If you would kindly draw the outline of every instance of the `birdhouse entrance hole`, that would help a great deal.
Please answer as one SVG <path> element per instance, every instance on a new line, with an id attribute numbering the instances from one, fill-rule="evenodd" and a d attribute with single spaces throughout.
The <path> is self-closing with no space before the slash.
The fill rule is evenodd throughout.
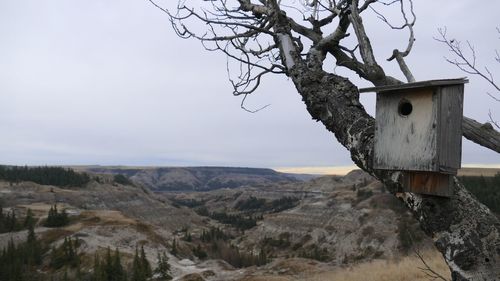
<path id="1" fill-rule="evenodd" d="M 398 108 L 398 112 L 401 116 L 406 117 L 412 113 L 413 107 L 411 103 L 407 100 L 406 99 L 402 99 L 399 104 Z"/>

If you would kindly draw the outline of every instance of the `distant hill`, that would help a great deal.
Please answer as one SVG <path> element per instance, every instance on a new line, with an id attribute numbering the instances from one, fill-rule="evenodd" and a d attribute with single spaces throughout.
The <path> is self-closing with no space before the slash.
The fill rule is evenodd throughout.
<path id="1" fill-rule="evenodd" d="M 305 175 L 296 175 L 277 172 L 271 169 L 260 168 L 220 167 L 164 167 L 154 168 L 100 167 L 92 166 L 79 168 L 93 173 L 116 174 L 121 174 L 127 176 L 132 180 L 147 187 L 153 191 L 206 191 L 223 188 L 236 188 L 244 186 L 268 185 L 275 183 L 293 183 L 311 179 L 311 176 Z"/>
<path id="2" fill-rule="evenodd" d="M 492 177 L 499 173 L 500 173 L 500 168 L 491 168 L 471 167 L 465 167 L 458 170 L 458 175 L 461 176 L 479 176 Z"/>

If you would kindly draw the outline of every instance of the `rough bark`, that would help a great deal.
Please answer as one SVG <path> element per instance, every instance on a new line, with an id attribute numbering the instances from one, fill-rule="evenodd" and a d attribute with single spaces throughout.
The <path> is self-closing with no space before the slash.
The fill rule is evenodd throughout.
<path id="1" fill-rule="evenodd" d="M 454 189 L 454 196 L 450 199 L 431 196 L 425 196 L 409 193 L 399 193 L 400 187 L 398 182 L 399 172 L 382 172 L 373 170 L 372 164 L 373 156 L 374 126 L 374 119 L 368 115 L 359 101 L 359 94 L 357 88 L 348 79 L 322 71 L 313 61 L 303 62 L 298 60 L 289 73 L 309 112 L 314 119 L 323 123 L 327 129 L 335 135 L 338 141 L 350 151 L 352 159 L 359 167 L 376 177 L 388 186 L 391 192 L 402 198 L 418 220 L 426 233 L 434 239 L 436 247 L 443 255 L 451 270 L 453 280 L 500 280 L 500 221 L 490 210 L 475 199 L 457 180 Z"/>
<path id="2" fill-rule="evenodd" d="M 482 124 L 472 119 L 468 118 L 464 116 L 462 125 L 463 131 L 463 136 L 472 141 L 482 146 L 489 148 L 494 151 L 500 154 L 500 133 L 496 131 L 490 123 Z"/>

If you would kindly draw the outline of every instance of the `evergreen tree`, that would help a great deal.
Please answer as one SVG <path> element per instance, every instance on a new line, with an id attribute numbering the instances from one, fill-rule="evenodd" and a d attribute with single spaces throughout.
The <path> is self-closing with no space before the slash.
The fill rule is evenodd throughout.
<path id="1" fill-rule="evenodd" d="M 177 256 L 178 253 L 176 240 L 174 237 L 172 244 L 171 253 L 173 256 Z"/>
<path id="2" fill-rule="evenodd" d="M 98 254 L 97 251 L 94 256 L 94 260 L 93 273 L 91 279 L 91 281 L 106 281 L 105 271 L 104 270 Z"/>
<path id="3" fill-rule="evenodd" d="M 114 276 L 113 259 L 112 259 L 110 247 L 108 247 L 106 253 L 104 269 L 106 276 L 105 280 L 108 281 L 115 281 L 111 278 Z"/>
<path id="4" fill-rule="evenodd" d="M 113 274 L 112 274 L 111 278 L 107 278 L 111 281 L 126 281 L 126 277 L 125 272 L 121 263 L 120 252 L 119 254 L 118 248 L 116 248 L 113 256 L 112 269 Z"/>
<path id="5" fill-rule="evenodd" d="M 2 203 L 0 201 L 0 233 L 2 233 L 6 232 L 5 221 L 5 216 L 4 216 Z"/>
<path id="6" fill-rule="evenodd" d="M 71 237 L 69 241 L 70 243 L 70 248 L 69 255 L 70 265 L 73 267 L 79 267 L 80 264 L 80 260 L 77 251 L 78 244 L 78 240 L 75 238 L 76 239 L 71 239 Z"/>
<path id="7" fill-rule="evenodd" d="M 50 257 L 50 265 L 52 268 L 56 268 L 57 261 L 58 257 L 56 249 L 53 245 L 51 248 Z"/>
<path id="8" fill-rule="evenodd" d="M 19 230 L 16 215 L 13 209 L 7 214 L 7 216 L 5 221 L 6 227 L 6 231 L 8 232 L 12 232 L 18 230 Z"/>
<path id="9" fill-rule="evenodd" d="M 47 218 L 45 223 L 44 226 L 49 227 L 55 225 L 55 218 L 57 210 L 57 208 L 54 204 L 54 206 L 51 206 L 51 208 L 49 210 Z M 54 209 L 55 207 L 55 211 Z"/>
<path id="10" fill-rule="evenodd" d="M 168 258 L 164 252 L 163 251 L 161 255 L 158 251 L 157 257 L 158 261 L 158 265 L 154 272 L 154 273 L 159 275 L 159 280 L 163 281 L 166 280 L 172 280 L 170 265 L 168 262 Z"/>
<path id="11" fill-rule="evenodd" d="M 146 257 L 145 253 L 144 248 L 145 247 L 141 246 L 141 255 L 140 259 L 142 270 L 144 274 L 145 277 L 148 278 L 152 277 L 152 271 L 151 266 L 149 262 Z"/>
<path id="12" fill-rule="evenodd" d="M 136 249 L 132 265 L 132 281 L 144 281 L 151 277 L 152 277 L 152 271 L 151 266 L 145 255 L 144 247 L 142 245 L 140 255 L 137 247 Z"/>
<path id="13" fill-rule="evenodd" d="M 29 210 L 28 208 L 27 213 L 23 224 L 25 228 L 30 228 L 28 227 L 33 226 L 35 225 L 35 221 L 33 213 L 30 208 Z"/>
<path id="14" fill-rule="evenodd" d="M 200 259 L 203 259 L 207 257 L 207 253 L 202 249 L 200 244 L 197 244 L 197 247 L 193 249 L 193 254 Z"/>
<path id="15" fill-rule="evenodd" d="M 78 269 L 80 265 L 80 260 L 77 251 L 78 244 L 78 240 L 74 239 L 70 237 L 65 237 L 63 243 L 57 248 L 53 247 L 51 251 L 50 258 L 50 266 L 54 269 L 58 269 L 69 266 L 69 267 Z"/>
<path id="16" fill-rule="evenodd" d="M 44 226 L 49 227 L 59 227 L 67 225 L 69 222 L 68 214 L 64 208 L 63 211 L 59 213 L 57 207 L 57 205 L 53 205 L 49 210 L 47 219 L 44 225 Z"/>
<path id="17" fill-rule="evenodd" d="M 13 239 L 11 238 L 5 248 L 1 250 L 0 261 L 0 280 L 11 281 L 26 281 L 37 280 L 39 276 L 35 270 L 35 266 L 41 264 L 41 251 L 32 226 L 28 231 L 28 236 L 26 241 L 15 246 Z"/>
<path id="18" fill-rule="evenodd" d="M 69 240 L 68 238 L 68 243 L 67 256 L 68 260 L 76 260 L 76 256 L 75 245 L 76 241 L 73 241 L 70 236 Z"/>
<path id="19" fill-rule="evenodd" d="M 59 167 L 31 167 L 23 166 L 25 167 L 11 166 L 0 166 L 0 179 L 8 181 L 12 184 L 22 181 L 30 181 L 44 185 L 67 186 L 82 186 L 90 181 L 90 177 L 85 173 L 77 173 L 72 170 Z"/>
<path id="20" fill-rule="evenodd" d="M 259 252 L 257 264 L 258 266 L 266 264 L 268 261 L 266 253 L 264 249 L 265 248 L 261 248 L 260 252 Z"/>
<path id="21" fill-rule="evenodd" d="M 27 240 L 25 245 L 26 249 L 26 258 L 28 262 L 29 265 L 40 265 L 42 261 L 42 251 L 40 243 L 36 238 L 36 237 L 33 224 L 29 224 L 28 229 L 28 235 Z"/>
<path id="22" fill-rule="evenodd" d="M 137 246 L 136 248 L 132 266 L 132 277 L 131 281 L 142 281 L 146 280 L 146 278 L 144 273 L 142 270 L 141 261 L 139 256 Z"/>
<path id="23" fill-rule="evenodd" d="M 192 242 L 192 237 L 189 231 L 186 231 L 186 233 L 184 237 L 183 236 L 183 240 L 187 241 L 188 242 Z"/>

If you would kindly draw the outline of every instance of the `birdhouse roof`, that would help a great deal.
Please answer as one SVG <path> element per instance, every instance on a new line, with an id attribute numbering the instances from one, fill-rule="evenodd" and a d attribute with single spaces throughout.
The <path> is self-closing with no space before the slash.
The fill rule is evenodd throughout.
<path id="1" fill-rule="evenodd" d="M 389 92 L 401 90 L 406 89 L 427 88 L 431 87 L 444 86 L 453 85 L 464 84 L 469 82 L 467 78 L 463 77 L 464 78 L 446 79 L 432 80 L 415 82 L 395 85 L 382 86 L 378 87 L 372 87 L 359 89 L 359 93 L 366 92 L 375 92 L 379 93 L 384 92 Z"/>

